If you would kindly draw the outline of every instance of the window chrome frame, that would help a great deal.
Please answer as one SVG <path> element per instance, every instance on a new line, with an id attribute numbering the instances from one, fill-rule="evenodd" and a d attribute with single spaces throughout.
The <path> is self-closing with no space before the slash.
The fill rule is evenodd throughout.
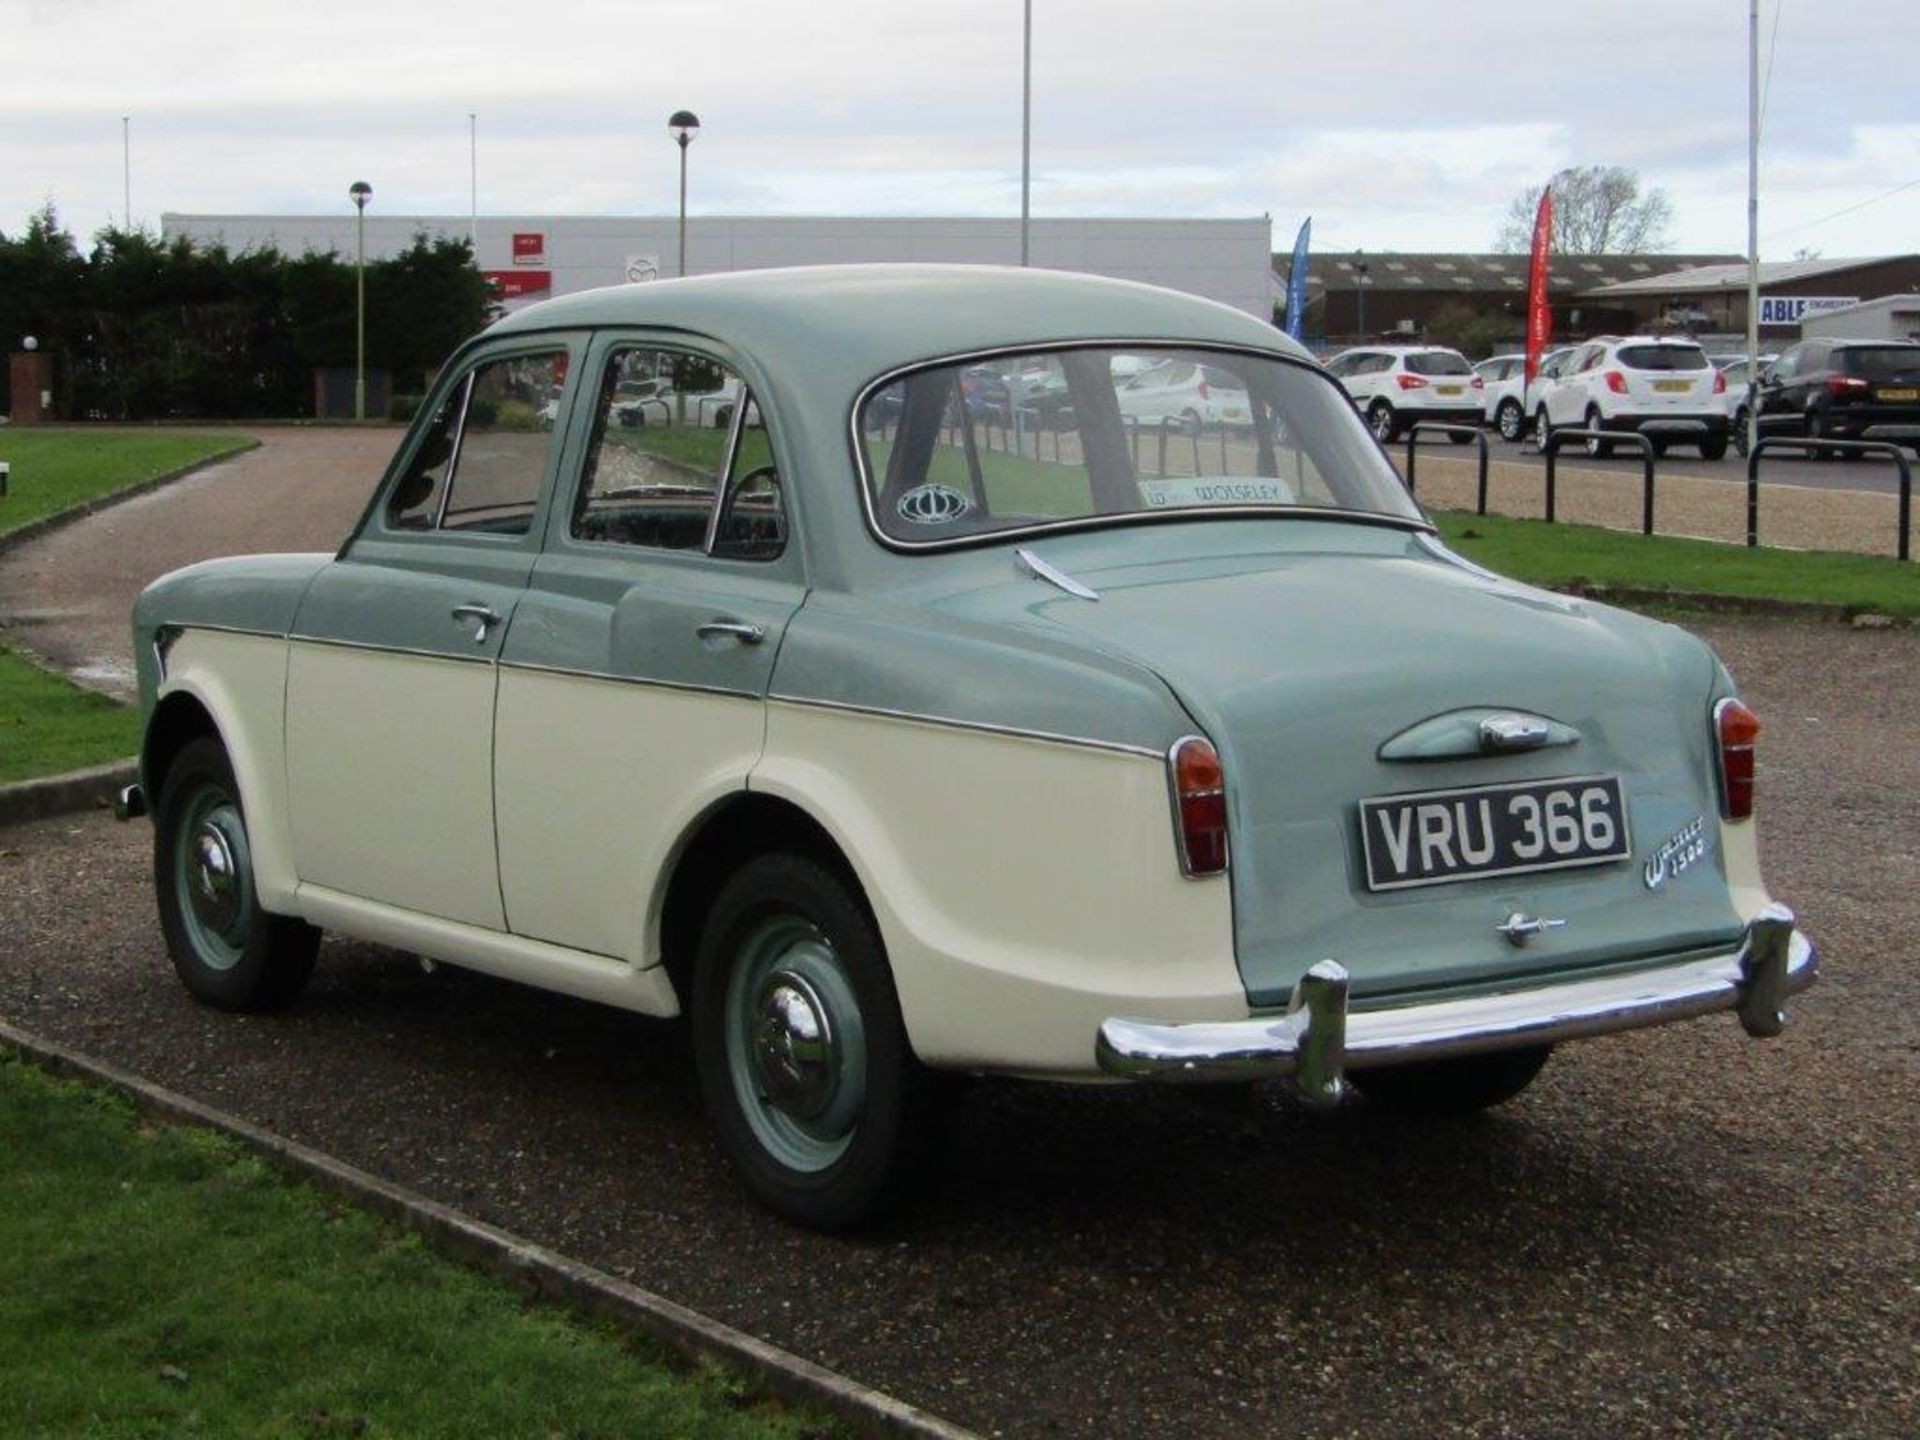
<path id="1" fill-rule="evenodd" d="M 898 553 L 936 553 L 998 544 L 1030 537 L 1141 524 L 1188 523 L 1228 519 L 1299 518 L 1329 520 L 1438 534 L 1409 492 L 1416 515 L 1301 505 L 1235 505 L 1179 510 L 1148 510 L 1068 518 L 923 541 L 894 538 L 880 522 L 874 502 L 873 478 L 863 442 L 860 421 L 866 405 L 876 392 L 913 374 L 1004 357 L 1090 350 L 1180 350 L 1255 357 L 1290 365 L 1336 388 L 1341 405 L 1352 406 L 1342 387 L 1317 361 L 1250 345 L 1163 337 L 1082 338 L 1007 344 L 914 361 L 888 370 L 866 383 L 858 392 L 848 416 L 848 434 L 862 509 L 870 531 L 883 547 Z"/>

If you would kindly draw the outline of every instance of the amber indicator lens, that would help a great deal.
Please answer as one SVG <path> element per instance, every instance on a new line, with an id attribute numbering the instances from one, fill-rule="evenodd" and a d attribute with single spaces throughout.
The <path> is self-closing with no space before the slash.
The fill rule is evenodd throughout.
<path id="1" fill-rule="evenodd" d="M 1170 758 L 1183 866 L 1187 873 L 1198 875 L 1218 873 L 1227 869 L 1228 851 L 1223 767 L 1213 746 L 1203 738 L 1189 737 L 1175 747 Z"/>
<path id="2" fill-rule="evenodd" d="M 1751 817 L 1753 809 L 1755 774 L 1755 743 L 1762 727 L 1758 716 L 1738 699 L 1727 698 L 1715 706 L 1714 717 L 1720 759 L 1722 815 L 1731 821 Z"/>

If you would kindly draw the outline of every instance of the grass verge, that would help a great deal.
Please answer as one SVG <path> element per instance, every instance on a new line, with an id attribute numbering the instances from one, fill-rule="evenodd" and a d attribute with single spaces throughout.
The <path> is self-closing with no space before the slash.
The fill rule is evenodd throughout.
<path id="1" fill-rule="evenodd" d="M 0 645 L 0 784 L 101 765 L 134 755 L 139 747 L 139 718 L 135 709 L 78 686 Z"/>
<path id="2" fill-rule="evenodd" d="M 771 1402 L 750 1402 L 726 1376 L 676 1372 L 616 1334 L 519 1301 L 509 1290 L 434 1255 L 419 1242 L 346 1204 L 283 1181 L 233 1142 L 205 1131 L 144 1125 L 119 1095 L 55 1079 L 11 1057 L 0 1056 L 0 1254 L 9 1257 L 0 1297 L 0 1385 L 7 1433 L 87 1436 L 242 1435 L 277 1437 L 685 1436 L 752 1437 L 822 1435 L 822 1422 Z"/>
<path id="3" fill-rule="evenodd" d="M 1447 543 L 1478 564 L 1536 585 L 1563 586 L 1579 583 L 1649 591 L 1816 604 L 1896 616 L 1920 616 L 1920 564 L 1876 556 L 1745 547 L 1671 537 L 1654 537 L 1595 527 L 1442 511 L 1434 517 Z"/>
<path id="4" fill-rule="evenodd" d="M 254 442 L 246 435 L 159 431 L 91 430 L 29 430 L 0 428 L 0 459 L 12 465 L 8 496 L 0 502 L 0 535 L 82 504 L 212 459 L 249 448 Z"/>

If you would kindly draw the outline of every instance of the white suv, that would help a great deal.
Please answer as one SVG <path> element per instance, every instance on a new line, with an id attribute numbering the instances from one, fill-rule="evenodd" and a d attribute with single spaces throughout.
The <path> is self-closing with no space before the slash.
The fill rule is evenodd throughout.
<path id="1" fill-rule="evenodd" d="M 1729 442 L 1729 420 L 1723 400 L 1727 384 L 1697 343 L 1687 340 L 1637 336 L 1596 340 L 1585 345 L 1557 380 L 1544 385 L 1534 407 L 1536 434 L 1543 444 L 1553 427 L 1645 434 L 1658 455 L 1670 444 L 1697 445 L 1706 460 L 1723 459 Z M 1587 453 L 1596 457 L 1611 454 L 1612 442 L 1601 439 L 1585 441 Z"/>
<path id="2" fill-rule="evenodd" d="M 1382 444 L 1390 443 L 1417 421 L 1429 421 L 1478 426 L 1483 422 L 1483 382 L 1459 351 L 1433 346 L 1362 346 L 1342 352 L 1327 363 L 1327 371 L 1342 383 L 1356 408 Z M 1454 436 L 1455 443 L 1467 443 L 1471 437 Z"/>
<path id="3" fill-rule="evenodd" d="M 1503 439 L 1511 442 L 1520 440 L 1526 431 L 1525 386 L 1525 354 L 1512 354 L 1493 357 L 1472 367 L 1483 383 L 1484 420 L 1495 428 Z"/>

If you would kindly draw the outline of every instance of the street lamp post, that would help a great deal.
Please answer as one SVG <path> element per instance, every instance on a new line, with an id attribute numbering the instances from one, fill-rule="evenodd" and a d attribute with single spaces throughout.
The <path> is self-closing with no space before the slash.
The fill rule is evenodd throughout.
<path id="1" fill-rule="evenodd" d="M 697 116 L 689 110 L 678 110 L 669 117 L 668 130 L 680 149 L 678 244 L 678 275 L 683 278 L 686 274 L 686 217 L 687 149 L 701 126 Z"/>
<path id="2" fill-rule="evenodd" d="M 364 273 L 364 212 L 373 192 L 371 186 L 363 181 L 356 181 L 350 186 L 349 195 L 356 207 L 356 335 L 355 420 L 365 420 L 365 296 Z"/>

